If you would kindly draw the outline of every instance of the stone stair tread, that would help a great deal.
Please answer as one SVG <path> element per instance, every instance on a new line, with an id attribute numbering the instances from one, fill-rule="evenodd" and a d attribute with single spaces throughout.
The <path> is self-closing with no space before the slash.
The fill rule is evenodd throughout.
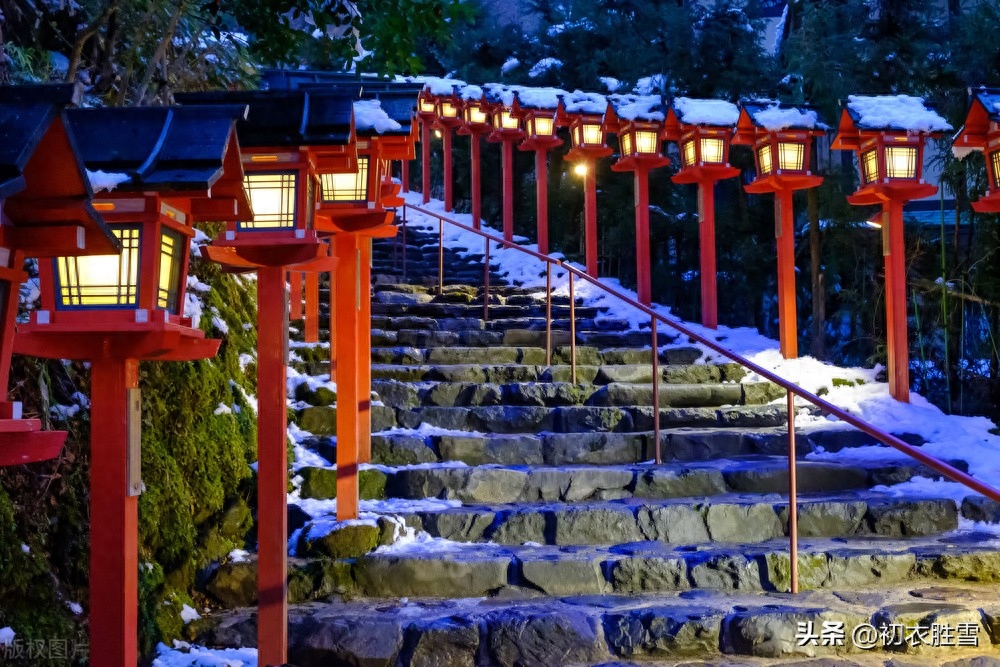
<path id="1" fill-rule="evenodd" d="M 932 580 L 913 580 L 861 594 L 841 589 L 810 590 L 794 596 L 779 592 L 731 590 L 665 590 L 635 594 L 610 593 L 566 593 L 540 598 L 536 589 L 526 588 L 491 597 L 470 596 L 442 599 L 411 595 L 399 600 L 382 598 L 316 601 L 289 606 L 290 660 L 307 659 L 307 665 L 332 664 L 415 665 L 434 664 L 575 665 L 669 664 L 695 666 L 796 664 L 800 667 L 827 667 L 859 664 L 938 665 L 993 667 L 997 648 L 991 643 L 997 606 L 981 596 L 982 587 L 972 584 L 948 585 Z M 854 625 L 885 622 L 970 624 L 979 645 L 963 649 L 952 646 L 911 648 L 908 644 L 870 652 L 848 651 Z M 211 615 L 199 643 L 211 645 L 255 646 L 256 626 L 255 609 L 237 609 Z M 799 622 L 812 621 L 817 629 L 827 620 L 842 621 L 848 638 L 844 645 L 799 645 L 796 636 Z M 984 660 L 955 662 L 973 655 L 984 656 Z M 933 598 L 920 597 L 928 590 L 934 590 Z M 429 662 L 432 655 L 442 662 Z"/>

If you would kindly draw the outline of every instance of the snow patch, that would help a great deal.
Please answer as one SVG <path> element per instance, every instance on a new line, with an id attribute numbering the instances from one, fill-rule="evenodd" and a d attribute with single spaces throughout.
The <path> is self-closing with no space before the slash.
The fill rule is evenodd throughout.
<path id="1" fill-rule="evenodd" d="M 947 121 L 933 110 L 927 107 L 922 98 L 904 95 L 884 96 L 864 96 L 850 95 L 848 99 L 848 109 L 858 116 L 857 124 L 859 128 L 900 130 L 914 133 L 948 131 L 954 129 Z"/>
<path id="2" fill-rule="evenodd" d="M 680 121 L 685 124 L 696 125 L 733 126 L 737 123 L 739 116 L 739 108 L 734 104 L 724 100 L 684 98 L 679 97 L 674 100 L 673 107 Z"/>
<path id="3" fill-rule="evenodd" d="M 194 645 L 189 645 L 183 642 L 175 642 L 175 648 L 171 648 L 162 643 L 157 646 L 157 656 L 153 661 L 151 667 L 257 667 L 258 661 L 257 649 L 251 648 L 221 649 L 210 649 Z"/>
<path id="4" fill-rule="evenodd" d="M 788 128 L 807 129 L 812 129 L 824 127 L 819 121 L 817 113 L 813 110 L 803 109 L 795 107 L 785 107 L 775 104 L 753 114 L 754 121 L 769 131 L 780 131 Z"/>
<path id="5" fill-rule="evenodd" d="M 86 170 L 87 176 L 92 188 L 95 193 L 106 191 L 110 192 L 114 190 L 121 184 L 130 180 L 131 178 L 128 174 Z"/>
<path id="6" fill-rule="evenodd" d="M 184 604 L 180 613 L 180 616 L 185 625 L 202 618 L 200 614 L 194 609 L 188 605 Z"/>
<path id="7" fill-rule="evenodd" d="M 536 78 L 541 76 L 553 69 L 561 69 L 563 65 L 562 61 L 556 58 L 550 57 L 546 57 L 536 63 L 529 71 L 528 75 L 532 78 Z"/>
<path id="8" fill-rule="evenodd" d="M 402 129 L 401 125 L 390 117 L 381 107 L 380 99 L 358 100 L 353 103 L 354 109 L 355 127 L 357 132 L 364 133 L 374 131 L 379 134 L 391 131 L 398 131 Z"/>

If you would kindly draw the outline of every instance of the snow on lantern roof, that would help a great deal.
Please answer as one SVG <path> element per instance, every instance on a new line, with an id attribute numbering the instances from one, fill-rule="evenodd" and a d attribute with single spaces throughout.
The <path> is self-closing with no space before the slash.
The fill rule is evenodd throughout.
<path id="1" fill-rule="evenodd" d="M 951 125 L 931 108 L 926 106 L 922 98 L 904 95 L 882 96 L 866 96 L 852 95 L 848 97 L 847 111 L 859 129 L 904 131 L 914 133 L 922 133 L 949 131 L 953 129 Z"/>
<path id="2" fill-rule="evenodd" d="M 564 108 L 567 113 L 574 113 L 602 115 L 606 113 L 608 105 L 608 100 L 604 95 L 597 93 L 589 93 L 577 90 L 562 97 Z"/>
<path id="3" fill-rule="evenodd" d="M 540 110 L 555 110 L 558 106 L 560 97 L 569 94 L 565 91 L 560 89 L 548 87 L 541 87 L 537 88 L 520 86 L 514 86 L 512 88 L 520 106 L 525 109 Z"/>
<path id="4" fill-rule="evenodd" d="M 357 132 L 361 134 L 373 131 L 379 134 L 402 130 L 402 125 L 390 117 L 382 108 L 379 99 L 355 100 L 353 106 L 355 126 Z"/>
<path id="5" fill-rule="evenodd" d="M 821 122 L 816 111 L 805 106 L 786 106 L 771 100 L 748 102 L 742 104 L 755 125 L 759 126 L 770 132 L 774 132 L 791 129 L 804 129 L 808 130 L 827 129 L 827 125 Z"/>
<path id="6" fill-rule="evenodd" d="M 464 81 L 449 78 L 439 77 L 413 77 L 412 81 L 416 83 L 424 83 L 424 90 L 435 96 L 449 96 L 454 94 L 456 88 L 460 88 L 466 85 Z"/>
<path id="7" fill-rule="evenodd" d="M 464 101 L 478 101 L 482 99 L 484 92 L 482 87 L 472 84 L 468 84 L 459 89 L 459 97 Z"/>
<path id="8" fill-rule="evenodd" d="M 514 97 L 513 87 L 498 83 L 487 83 L 482 86 L 484 93 L 484 99 L 493 104 L 502 104 L 508 107 L 513 103 Z"/>
<path id="9" fill-rule="evenodd" d="M 665 115 L 661 97 L 657 95 L 638 95 L 626 94 L 624 95 L 610 95 L 608 99 L 616 114 L 620 119 L 628 121 L 665 121 Z"/>
<path id="10" fill-rule="evenodd" d="M 686 125 L 735 126 L 739 117 L 739 108 L 734 104 L 725 100 L 701 99 L 678 97 L 673 101 L 673 108 L 680 122 Z"/>

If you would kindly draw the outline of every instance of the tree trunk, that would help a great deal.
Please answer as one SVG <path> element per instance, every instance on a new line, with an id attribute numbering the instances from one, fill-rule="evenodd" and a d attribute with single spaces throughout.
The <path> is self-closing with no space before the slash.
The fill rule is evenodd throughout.
<path id="1" fill-rule="evenodd" d="M 140 106 L 146 102 L 147 93 L 157 68 L 166 58 L 167 49 L 171 43 L 184 11 L 186 4 L 183 0 L 176 7 L 171 17 L 170 22 L 159 43 L 156 51 L 148 62 L 145 74 L 135 97 L 136 104 Z"/>
<path id="2" fill-rule="evenodd" d="M 807 201 L 809 221 L 809 238 L 811 269 L 812 301 L 812 327 L 810 347 L 810 354 L 817 359 L 825 359 L 825 295 L 824 276 L 821 269 L 821 235 L 819 213 L 818 190 L 810 187 L 807 191 Z"/>
<path id="3" fill-rule="evenodd" d="M 82 58 L 84 48 L 89 40 L 97 34 L 100 29 L 113 13 L 117 12 L 119 0 L 110 0 L 99 15 L 79 33 L 74 41 L 72 53 L 69 60 L 65 82 L 70 83 L 75 83 Z"/>

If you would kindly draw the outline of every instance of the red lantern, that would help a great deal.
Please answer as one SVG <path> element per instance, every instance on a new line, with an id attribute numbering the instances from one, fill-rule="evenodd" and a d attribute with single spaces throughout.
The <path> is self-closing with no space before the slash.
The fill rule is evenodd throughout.
<path id="1" fill-rule="evenodd" d="M 681 156 L 681 169 L 671 178 L 675 184 L 698 183 L 698 193 L 701 305 L 702 325 L 714 329 L 718 325 L 714 190 L 717 180 L 738 176 L 740 172 L 729 164 L 730 137 L 740 114 L 738 107 L 727 101 L 677 98 L 668 112 L 665 125 L 664 138 L 678 143 Z"/>
<path id="2" fill-rule="evenodd" d="M 650 249 L 649 244 L 649 172 L 653 169 L 669 164 L 669 159 L 660 153 L 661 136 L 663 132 L 665 116 L 659 96 L 611 95 L 607 126 L 613 127 L 619 138 L 620 158 L 611 168 L 621 172 L 630 171 L 634 173 L 634 191 L 636 228 L 637 295 L 639 302 L 645 305 L 651 305 Z"/>
<path id="3" fill-rule="evenodd" d="M 525 138 L 518 146 L 519 150 L 535 152 L 537 241 L 539 252 L 546 255 L 549 251 L 548 228 L 547 155 L 549 151 L 562 144 L 562 139 L 557 136 L 555 121 L 559 102 L 558 91 L 547 89 L 538 90 L 527 88 L 515 89 L 511 113 L 519 119 L 525 130 Z"/>
<path id="4" fill-rule="evenodd" d="M 953 152 L 956 158 L 962 158 L 974 151 L 983 152 L 988 176 L 987 193 L 971 204 L 974 210 L 981 213 L 993 213 L 1000 212 L 1000 110 L 997 106 L 1000 101 L 1000 90 L 982 87 L 970 90 L 972 99 L 965 123 L 953 141 Z"/>
<path id="5" fill-rule="evenodd" d="M 470 136 L 471 178 L 471 210 L 474 229 L 480 229 L 481 222 L 481 137 L 491 132 L 492 128 L 489 105 L 484 101 L 482 88 L 476 86 L 468 85 L 461 89 L 460 95 L 463 101 L 462 112 L 464 123 L 458 130 L 459 134 Z"/>
<path id="6" fill-rule="evenodd" d="M 508 241 L 513 241 L 513 146 L 525 137 L 520 118 L 513 111 L 513 91 L 499 84 L 493 84 L 486 87 L 485 99 L 489 104 L 493 121 L 493 132 L 486 138 L 489 142 L 501 144 L 502 160 L 503 195 L 502 214 L 503 238 Z"/>
<path id="7" fill-rule="evenodd" d="M 909 400 L 909 390 L 905 248 L 903 236 L 903 206 L 907 200 L 932 196 L 938 187 L 924 182 L 922 177 L 923 147 L 927 137 L 936 137 L 953 128 L 919 98 L 899 95 L 895 96 L 851 96 L 842 114 L 837 135 L 832 144 L 832 149 L 856 151 L 862 186 L 847 200 L 854 205 L 881 205 L 883 213 L 882 232 L 886 280 L 887 344 L 890 392 L 893 397 L 904 402 Z"/>
<path id="8" fill-rule="evenodd" d="M 754 181 L 744 187 L 747 192 L 756 194 L 773 192 L 775 196 L 775 232 L 778 254 L 778 292 L 780 343 L 781 354 L 786 358 L 797 358 L 797 339 L 798 335 L 795 280 L 793 191 L 814 187 L 822 182 L 822 178 L 810 172 L 810 152 L 813 138 L 822 134 L 825 128 L 815 111 L 806 107 L 791 107 L 772 102 L 744 102 L 741 109 L 732 143 L 751 146 L 754 152 L 757 174 Z"/>
<path id="9" fill-rule="evenodd" d="M 611 155 L 613 151 L 606 143 L 605 117 L 608 107 L 607 99 L 602 95 L 576 91 L 561 98 L 557 116 L 557 125 L 569 127 L 572 149 L 566 154 L 569 160 L 576 162 L 575 171 L 584 178 L 584 195 L 585 199 L 584 214 L 586 264 L 587 272 L 595 278 L 598 274 L 596 183 L 596 160 Z"/>
<path id="10" fill-rule="evenodd" d="M 22 269 L 25 257 L 39 258 L 44 265 L 51 257 L 118 252 L 118 243 L 91 204 L 92 190 L 67 129 L 67 122 L 63 107 L 72 102 L 73 89 L 70 85 L 47 86 L 0 87 L 0 125 L 4 131 L 4 144 L 0 152 L 0 243 L 3 249 L 0 253 L 0 387 L 8 387 L 20 286 L 27 278 Z M 66 431 L 41 431 L 41 419 L 23 419 L 21 403 L 8 401 L 5 392 L 0 399 L 0 467 L 53 459 L 58 456 L 66 437 Z"/>
<path id="11" fill-rule="evenodd" d="M 99 194 L 93 205 L 102 212 L 121 246 L 121 254 L 57 258 L 38 265 L 42 306 L 18 332 L 15 349 L 22 353 L 51 358 L 91 360 L 91 438 L 101 446 L 91 448 L 91 478 L 90 653 L 92 663 L 117 667 L 135 667 L 137 654 L 137 497 L 142 490 L 139 442 L 141 423 L 138 378 L 138 360 L 193 360 L 214 356 L 221 341 L 207 339 L 182 312 L 193 221 L 235 219 L 250 210 L 241 186 L 242 178 L 234 126 L 246 107 L 217 106 L 198 109 L 178 108 L 82 109 L 68 112 L 69 126 L 85 164 L 93 172 L 106 172 L 101 178 L 112 191 Z"/>

